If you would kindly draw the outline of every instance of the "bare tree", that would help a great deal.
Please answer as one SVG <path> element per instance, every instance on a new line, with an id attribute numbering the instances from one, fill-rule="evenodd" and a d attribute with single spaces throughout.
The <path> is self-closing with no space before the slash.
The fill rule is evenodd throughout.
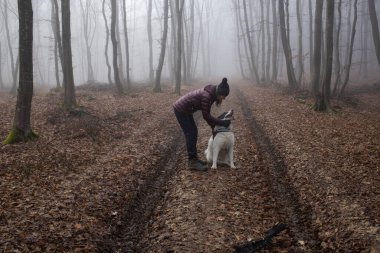
<path id="1" fill-rule="evenodd" d="M 96 27 L 95 12 L 91 3 L 91 1 L 86 1 L 86 5 L 84 8 L 83 4 L 83 0 L 80 0 L 82 24 L 83 26 L 83 34 L 85 42 L 86 49 L 87 63 L 87 82 L 91 82 L 95 80 L 94 75 L 94 73 L 92 65 L 92 60 L 91 49 L 94 36 Z"/>
<path id="2" fill-rule="evenodd" d="M 56 83 L 56 87 L 57 89 L 61 89 L 60 77 L 59 73 L 60 67 L 59 69 L 60 62 L 58 50 L 59 50 L 58 46 L 57 35 L 57 31 L 56 16 L 59 15 L 57 10 L 56 9 L 54 4 L 54 0 L 51 0 L 51 23 L 53 34 L 53 38 L 54 50 L 53 48 L 54 58 L 55 73 Z"/>
<path id="3" fill-rule="evenodd" d="M 334 51 L 335 79 L 333 91 L 333 96 L 337 95 L 338 88 L 340 84 L 341 80 L 341 70 L 340 51 L 340 46 L 339 48 L 341 25 L 341 21 L 342 17 L 341 12 L 342 0 L 339 0 L 337 10 L 338 8 L 338 24 L 335 25 L 336 29 L 335 43 L 334 47 L 335 47 Z"/>
<path id="4" fill-rule="evenodd" d="M 296 81 L 292 60 L 292 54 L 291 49 L 289 44 L 289 40 L 287 32 L 286 33 L 287 29 L 285 26 L 284 0 L 279 0 L 279 9 L 280 25 L 281 39 L 286 62 L 288 80 L 290 89 L 294 89 L 297 88 L 297 79 Z"/>
<path id="5" fill-rule="evenodd" d="M 315 27 L 314 34 L 314 46 L 313 61 L 312 82 L 312 89 L 313 95 L 317 96 L 319 91 L 320 82 L 321 56 L 321 43 L 322 23 L 323 1 L 316 0 L 316 7 L 314 23 L 314 29 Z"/>
<path id="6" fill-rule="evenodd" d="M 169 0 L 164 0 L 164 28 L 161 43 L 161 52 L 160 54 L 158 66 L 156 72 L 156 78 L 155 83 L 154 92 L 161 92 L 161 87 L 160 83 L 161 79 L 161 75 L 164 62 L 166 46 L 167 35 L 168 31 L 168 16 L 169 4 Z"/>
<path id="7" fill-rule="evenodd" d="M 301 87 L 302 78 L 304 70 L 303 63 L 303 44 L 302 39 L 303 35 L 302 24 L 301 12 L 302 13 L 300 0 L 297 0 L 296 4 L 297 14 L 298 34 L 298 76 L 297 81 L 298 79 L 298 83 Z"/>
<path id="8" fill-rule="evenodd" d="M 249 28 L 248 21 L 247 9 L 246 4 L 246 0 L 243 0 L 244 17 L 246 26 L 246 34 L 248 42 L 248 49 L 249 47 L 251 65 L 254 72 L 254 76 L 256 80 L 257 84 L 260 84 L 260 80 L 256 65 L 252 42 L 251 40 Z"/>
<path id="9" fill-rule="evenodd" d="M 277 14 L 276 5 L 277 7 L 276 0 L 272 0 L 272 7 L 273 27 L 273 41 L 272 45 L 273 49 L 272 60 L 272 73 L 271 80 L 273 83 L 277 82 L 277 56 L 278 36 L 278 29 Z"/>
<path id="10" fill-rule="evenodd" d="M 123 0 L 123 23 L 125 40 L 126 66 L 127 89 L 130 89 L 131 84 L 130 79 L 130 68 L 129 43 L 128 36 L 127 21 L 126 6 L 126 2 L 127 1 Z"/>
<path id="11" fill-rule="evenodd" d="M 4 82 L 2 76 L 2 63 L 1 65 L 2 61 L 2 50 L 1 41 L 0 44 L 0 88 L 3 88 L 4 86 Z"/>
<path id="12" fill-rule="evenodd" d="M 242 59 L 241 48 L 240 44 L 241 46 L 240 40 L 241 42 L 240 33 L 240 29 L 239 20 L 240 18 L 239 11 L 240 13 L 238 1 L 234 1 L 233 4 L 234 4 L 235 14 L 235 20 L 236 38 L 237 50 L 239 63 L 240 71 L 243 78 L 244 79 L 246 79 Z"/>
<path id="13" fill-rule="evenodd" d="M 182 43 L 183 39 L 182 30 L 182 24 L 183 24 L 182 20 L 182 16 L 184 4 L 184 0 L 175 0 L 175 4 L 177 21 L 177 50 L 176 69 L 175 74 L 176 78 L 175 93 L 179 95 L 180 94 L 181 84 L 181 68 L 182 48 Z"/>
<path id="14" fill-rule="evenodd" d="M 107 69 L 107 75 L 109 84 L 113 84 L 111 77 L 111 67 L 109 62 L 108 53 L 108 48 L 110 33 L 109 28 L 107 22 L 107 20 L 105 10 L 105 0 L 103 0 L 102 3 L 102 12 L 105 25 L 106 31 L 106 40 L 104 52 L 105 57 L 106 61 Z"/>
<path id="15" fill-rule="evenodd" d="M 67 110 L 72 110 L 76 105 L 74 82 L 73 69 L 72 61 L 71 38 L 71 26 L 70 21 L 71 23 L 70 12 L 70 0 L 66 0 L 61 2 L 62 20 L 62 38 L 63 60 L 63 72 L 64 94 L 64 105 Z"/>
<path id="16" fill-rule="evenodd" d="M 31 117 L 31 108 L 33 93 L 33 17 L 32 0 L 18 0 L 19 28 L 19 44 L 20 66 L 20 72 L 16 106 L 15 114 L 12 129 L 6 140 L 5 139 L 4 144 L 9 144 L 33 139 L 38 136 L 32 131 L 30 119 Z"/>
<path id="17" fill-rule="evenodd" d="M 123 88 L 120 79 L 118 65 L 118 49 L 116 35 L 116 13 L 117 11 L 116 0 L 111 0 L 111 39 L 113 47 L 113 60 L 114 76 L 115 84 L 117 89 L 119 93 L 123 93 Z"/>
<path id="18" fill-rule="evenodd" d="M 153 82 L 154 74 L 153 65 L 153 61 L 152 38 L 152 26 L 151 22 L 152 18 L 152 0 L 148 0 L 148 15 L 147 20 L 148 18 L 147 27 L 148 38 L 149 48 L 149 79 L 152 84 Z"/>
<path id="19" fill-rule="evenodd" d="M 267 52 L 266 69 L 266 73 L 265 80 L 268 81 L 270 80 L 270 65 L 271 57 L 272 51 L 271 53 L 272 48 L 271 46 L 272 40 L 271 42 L 270 25 L 270 2 L 272 1 L 265 1 L 267 2 L 266 9 L 267 12 L 266 13 L 267 18 L 266 23 L 267 37 L 268 35 L 267 44 L 268 48 Z"/>
<path id="20" fill-rule="evenodd" d="M 375 1 L 373 0 L 368 0 L 369 13 L 372 27 L 372 35 L 375 47 L 377 60 L 378 60 L 378 64 L 380 65 L 380 37 L 379 32 L 378 21 L 376 11 Z"/>
<path id="21" fill-rule="evenodd" d="M 322 84 L 322 96 L 321 101 L 315 101 L 321 104 L 315 105 L 315 109 L 323 111 L 330 108 L 330 98 L 331 78 L 332 74 L 333 52 L 333 45 L 334 23 L 334 0 L 327 0 L 326 15 L 326 33 L 325 40 L 326 58 L 323 83 Z"/>
<path id="22" fill-rule="evenodd" d="M 340 93 L 340 96 L 342 96 L 348 83 L 349 79 L 351 66 L 352 60 L 353 49 L 356 32 L 357 12 L 357 4 L 358 0 L 355 0 L 354 3 L 354 18 L 352 26 L 351 36 L 349 44 L 348 57 L 347 63 L 345 67 L 345 76 Z"/>
<path id="23" fill-rule="evenodd" d="M 8 0 L 4 0 L 4 7 L 3 12 L 5 28 L 8 45 L 8 49 L 10 57 L 11 65 L 11 70 L 13 79 L 13 83 L 11 91 L 12 95 L 16 93 L 17 81 L 17 77 L 19 61 L 19 56 L 17 56 L 17 59 L 15 64 L 14 62 L 14 58 L 13 54 L 12 43 L 9 30 L 8 15 Z"/>

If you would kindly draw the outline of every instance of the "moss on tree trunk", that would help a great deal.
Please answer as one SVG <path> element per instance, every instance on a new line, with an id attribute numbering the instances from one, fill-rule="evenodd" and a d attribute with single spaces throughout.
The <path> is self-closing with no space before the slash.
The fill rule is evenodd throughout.
<path id="1" fill-rule="evenodd" d="M 21 130 L 16 127 L 14 127 L 10 132 L 7 137 L 6 140 L 2 143 L 7 144 L 12 144 L 22 142 L 26 142 L 38 138 L 38 135 L 31 131 L 28 133 L 23 133 L 25 132 Z"/>

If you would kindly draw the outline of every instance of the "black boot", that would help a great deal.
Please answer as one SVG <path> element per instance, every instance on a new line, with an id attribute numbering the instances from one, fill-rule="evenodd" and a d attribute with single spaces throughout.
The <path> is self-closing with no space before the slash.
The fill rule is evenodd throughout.
<path id="1" fill-rule="evenodd" d="M 190 159 L 188 162 L 188 167 L 190 170 L 203 171 L 207 171 L 208 169 L 207 164 L 203 164 L 197 159 Z"/>

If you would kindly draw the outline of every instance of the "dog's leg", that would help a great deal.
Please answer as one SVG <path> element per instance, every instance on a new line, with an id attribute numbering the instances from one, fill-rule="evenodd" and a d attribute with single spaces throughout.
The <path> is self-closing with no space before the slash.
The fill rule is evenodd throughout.
<path id="1" fill-rule="evenodd" d="M 229 147 L 228 157 L 229 155 L 230 168 L 236 168 L 235 164 L 234 166 L 233 151 L 233 145 L 231 145 L 230 149 Z"/>
<path id="2" fill-rule="evenodd" d="M 217 168 L 217 163 L 220 150 L 220 145 L 213 145 L 213 151 L 212 149 L 213 154 L 211 155 L 213 156 L 212 159 L 213 157 L 212 161 L 213 159 L 212 167 L 210 168 L 215 169 Z"/>
<path id="3" fill-rule="evenodd" d="M 212 155 L 213 149 L 212 151 L 213 142 L 213 138 L 211 135 L 211 138 L 209 140 L 207 149 L 205 151 L 206 159 L 208 163 L 212 163 L 212 159 L 213 153 Z"/>

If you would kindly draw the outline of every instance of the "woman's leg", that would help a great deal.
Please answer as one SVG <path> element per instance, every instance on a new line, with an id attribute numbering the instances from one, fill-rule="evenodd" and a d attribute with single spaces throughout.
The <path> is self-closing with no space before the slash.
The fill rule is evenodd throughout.
<path id="1" fill-rule="evenodd" d="M 197 147 L 196 149 L 197 142 L 198 130 L 196 125 L 192 114 L 187 114 L 181 113 L 174 109 L 175 114 L 178 121 L 185 135 L 187 151 L 188 153 L 188 158 L 189 160 L 198 158 L 197 157 Z"/>

